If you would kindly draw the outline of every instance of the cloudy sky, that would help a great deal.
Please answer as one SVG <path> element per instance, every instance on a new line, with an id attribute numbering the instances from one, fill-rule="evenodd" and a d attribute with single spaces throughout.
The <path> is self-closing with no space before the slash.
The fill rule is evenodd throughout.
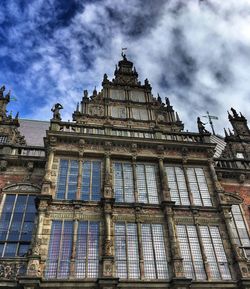
<path id="1" fill-rule="evenodd" d="M 230 127 L 227 118 L 227 111 L 232 106 L 239 110 L 250 120 L 250 0 L 98 0 L 94 1 L 74 0 L 1 0 L 0 17 L 0 84 L 6 84 L 6 90 L 12 89 L 12 96 L 18 99 L 10 105 L 9 110 L 20 111 L 21 118 L 27 118 L 48 120 L 51 116 L 51 105 L 59 101 L 64 107 L 62 114 L 64 120 L 70 119 L 77 102 L 81 99 L 84 88 L 92 91 L 96 85 L 99 91 L 104 72 L 112 78 L 115 64 L 120 60 L 121 47 L 128 47 L 127 55 L 134 63 L 142 81 L 147 77 L 153 88 L 153 95 L 160 94 L 162 98 L 169 97 L 172 104 L 185 124 L 185 129 L 196 131 L 196 118 L 205 114 L 207 110 L 212 114 L 219 117 L 219 121 L 215 121 L 216 132 L 222 133 L 223 127 Z"/>

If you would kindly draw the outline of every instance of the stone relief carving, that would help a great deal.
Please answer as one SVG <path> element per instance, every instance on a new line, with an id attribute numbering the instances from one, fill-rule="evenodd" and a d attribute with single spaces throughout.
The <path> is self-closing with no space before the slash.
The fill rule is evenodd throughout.
<path id="1" fill-rule="evenodd" d="M 19 274 L 20 273 L 25 271 L 26 269 L 26 264 L 24 263 L 20 263 L 14 262 L 16 263 L 6 262 L 1 262 L 0 265 L 0 280 L 3 279 L 13 280 L 16 279 Z"/>

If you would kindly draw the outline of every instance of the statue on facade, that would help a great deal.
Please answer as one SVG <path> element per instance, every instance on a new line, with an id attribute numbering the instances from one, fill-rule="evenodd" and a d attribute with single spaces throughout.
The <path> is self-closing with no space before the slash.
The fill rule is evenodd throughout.
<path id="1" fill-rule="evenodd" d="M 56 103 L 52 108 L 51 110 L 53 113 L 53 118 L 51 119 L 55 120 L 59 120 L 60 121 L 61 119 L 60 110 L 64 108 L 63 107 L 60 103 Z"/>
<path id="2" fill-rule="evenodd" d="M 206 130 L 205 127 L 205 123 L 203 123 L 200 119 L 200 117 L 197 117 L 197 120 L 198 130 L 200 134 L 208 133 L 210 132 Z"/>

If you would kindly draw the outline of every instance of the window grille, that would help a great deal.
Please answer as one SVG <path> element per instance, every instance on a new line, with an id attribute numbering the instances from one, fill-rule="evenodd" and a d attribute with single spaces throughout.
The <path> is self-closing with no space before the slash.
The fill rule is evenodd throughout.
<path id="1" fill-rule="evenodd" d="M 162 224 L 143 224 L 141 225 L 133 223 L 126 223 L 122 222 L 115 224 L 115 252 L 116 272 L 116 276 L 123 279 L 138 279 L 142 278 L 151 279 L 169 279 L 167 260 L 163 232 Z M 138 227 L 136 226 L 141 226 L 141 233 L 142 255 L 139 257 L 139 239 L 137 231 Z M 141 276 L 140 264 L 139 260 L 143 260 L 144 268 L 144 276 Z"/>
<path id="2" fill-rule="evenodd" d="M 198 280 L 202 280 L 206 279 L 206 275 L 204 267 L 203 262 L 200 246 L 197 233 L 196 231 L 196 227 L 193 225 L 187 225 L 189 226 L 181 225 L 177 225 L 176 230 L 177 228 L 177 234 L 179 242 L 180 249 L 183 260 L 184 271 L 187 278 L 197 279 Z"/>
<path id="3" fill-rule="evenodd" d="M 207 260 L 208 263 L 210 268 L 210 272 L 212 279 L 221 279 L 226 280 L 231 279 L 231 275 L 229 269 L 228 264 L 223 245 L 219 231 L 218 227 L 214 226 L 200 226 L 201 237 L 202 239 Z"/>
<path id="4" fill-rule="evenodd" d="M 167 166 L 166 169 L 165 167 L 168 180 L 168 184 L 170 189 L 171 200 L 176 202 L 175 203 L 178 205 L 189 205 L 190 203 L 184 174 L 183 170 L 181 167 L 173 166 L 174 167 Z"/>
<path id="5" fill-rule="evenodd" d="M 116 201 L 121 202 L 134 202 L 134 195 L 133 180 L 133 176 L 132 165 L 129 163 L 120 163 L 116 162 L 113 166 L 114 172 L 114 190 Z"/>
<path id="6" fill-rule="evenodd" d="M 0 257 L 14 257 L 18 256 L 21 257 L 25 255 L 29 249 L 31 240 L 35 217 L 36 211 L 35 204 L 34 200 L 36 196 L 35 195 L 15 194 L 6 194 L 4 198 L 4 202 L 2 211 L 0 219 Z"/>
<path id="7" fill-rule="evenodd" d="M 80 197 L 81 200 L 91 201 L 89 200 L 97 201 L 100 199 L 101 189 L 101 173 L 102 165 L 101 161 L 97 160 L 84 160 L 82 166 L 82 174 L 80 177 L 81 181 Z M 56 199 L 67 199 L 71 200 L 73 199 L 77 199 L 78 180 L 79 172 L 78 168 L 80 163 L 76 160 L 72 160 L 62 159 L 60 161 L 59 173 L 57 185 Z"/>
<path id="8" fill-rule="evenodd" d="M 78 223 L 71 221 L 62 221 L 54 220 L 52 224 L 47 263 L 46 265 L 45 276 L 48 279 L 66 279 L 70 277 L 70 269 L 73 265 L 71 260 L 73 247 L 73 238 L 74 226 L 78 225 L 76 248 L 76 254 L 74 266 L 74 276 L 77 278 L 98 278 L 99 262 L 99 222 L 85 221 L 81 221 Z"/>
<path id="9" fill-rule="evenodd" d="M 0 135 L 0 144 L 2 144 L 7 143 L 8 139 L 8 136 Z"/>
<path id="10" fill-rule="evenodd" d="M 78 223 L 78 235 L 76 248 L 76 251 L 75 274 L 77 278 L 98 278 L 99 258 L 99 222 L 93 222 L 83 221 Z"/>
<path id="11" fill-rule="evenodd" d="M 231 211 L 232 217 L 231 222 L 231 226 L 236 243 L 241 247 L 250 247 L 250 243 L 248 231 L 244 220 L 242 214 L 241 209 L 239 205 L 232 205 L 232 209 Z"/>
<path id="12" fill-rule="evenodd" d="M 193 201 L 195 205 L 204 206 L 212 206 L 211 200 L 204 172 L 202 168 L 188 168 L 187 170 L 187 174 L 189 183 L 193 198 Z"/>
<path id="13" fill-rule="evenodd" d="M 155 165 L 137 164 L 136 167 L 137 184 L 138 192 L 138 201 L 144 203 L 148 203 L 157 204 L 159 203 L 158 196 L 158 192 L 156 176 L 156 169 Z"/>
<path id="14" fill-rule="evenodd" d="M 81 199 L 86 200 L 92 200 L 97 201 L 100 199 L 101 183 L 101 162 L 99 161 L 84 161 L 83 163 L 82 176 Z"/>
<path id="15" fill-rule="evenodd" d="M 144 164 L 137 164 L 135 174 L 136 172 L 137 185 L 138 195 L 138 199 L 135 198 L 134 193 L 133 167 L 131 163 L 114 162 L 113 166 L 114 178 L 114 189 L 116 201 L 121 202 L 133 202 L 135 201 L 144 203 L 159 204 L 158 196 L 157 173 L 156 165 Z"/>

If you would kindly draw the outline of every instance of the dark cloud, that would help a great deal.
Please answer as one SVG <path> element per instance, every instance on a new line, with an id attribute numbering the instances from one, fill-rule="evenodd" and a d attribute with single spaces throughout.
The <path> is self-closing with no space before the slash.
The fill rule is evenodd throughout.
<path id="1" fill-rule="evenodd" d="M 158 91 L 163 98 L 168 97 L 189 129 L 195 129 L 197 115 L 204 114 L 208 110 L 223 119 L 217 127 L 220 132 L 223 126 L 227 126 L 226 119 L 226 110 L 233 105 L 250 119 L 246 104 L 249 100 L 250 91 L 248 66 L 250 65 L 250 38 L 248 26 L 250 19 L 250 4 L 245 0 L 234 1 L 208 0 L 199 1 L 195 0 L 122 0 L 118 1 L 108 0 L 71 0 L 38 0 L 30 1 L 2 0 L 1 4 L 0 17 L 0 83 L 4 83 L 12 89 L 12 93 L 19 99 L 14 108 L 20 111 L 22 117 L 49 118 L 52 104 L 59 101 L 66 104 L 63 114 L 65 119 L 69 119 L 76 103 L 81 97 L 81 89 L 92 90 L 95 85 L 99 87 L 105 72 L 112 77 L 115 63 L 119 60 L 121 47 L 128 47 L 128 55 L 135 64 L 141 79 L 149 78 L 155 95 Z"/>

